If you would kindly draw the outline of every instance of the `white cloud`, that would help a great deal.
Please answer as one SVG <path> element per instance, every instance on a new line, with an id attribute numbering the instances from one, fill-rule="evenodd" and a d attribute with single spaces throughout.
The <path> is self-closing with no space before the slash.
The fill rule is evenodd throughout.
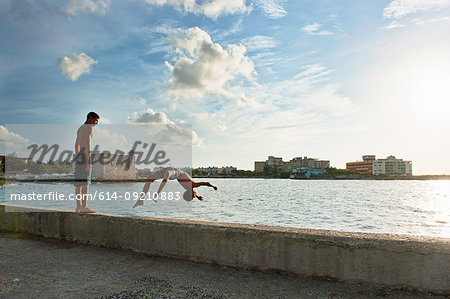
<path id="1" fill-rule="evenodd" d="M 21 136 L 20 135 L 10 131 L 4 126 L 0 125 L 0 147 L 3 147 L 7 154 L 11 153 L 17 150 L 22 150 L 26 148 L 26 146 L 30 144 L 30 140 Z"/>
<path id="2" fill-rule="evenodd" d="M 243 17 L 241 17 L 235 22 L 233 22 L 233 23 L 229 29 L 225 30 L 221 29 L 222 30 L 217 30 L 214 32 L 213 32 L 217 38 L 217 39 L 222 40 L 226 40 L 228 36 L 233 35 L 243 30 L 242 25 L 242 23 Z"/>
<path id="3" fill-rule="evenodd" d="M 261 100 L 261 107 L 258 111 L 260 115 L 252 116 L 251 115 L 243 116 L 238 114 L 240 118 L 250 120 L 253 118 L 254 124 L 242 124 L 240 120 L 238 125 L 247 128 L 253 126 L 260 129 L 272 127 L 277 128 L 281 126 L 286 127 L 307 127 L 311 125 L 319 125 L 327 126 L 328 122 L 333 121 L 345 115 L 354 110 L 350 99 L 344 96 L 339 93 L 339 85 L 331 83 L 329 76 L 333 71 L 321 65 L 307 65 L 302 67 L 297 75 L 290 79 L 272 83 L 258 88 L 254 88 L 251 94 Z M 238 121 L 234 116 L 231 112 L 227 111 L 227 115 L 233 115 L 233 116 L 227 124 L 229 128 L 228 131 L 232 131 L 235 126 L 234 123 Z M 250 134 L 254 134 L 256 130 L 251 130 Z M 263 138 L 264 134 L 259 137 Z"/>
<path id="4" fill-rule="evenodd" d="M 192 145 L 202 147 L 204 139 L 198 137 L 197 133 L 188 126 L 180 126 L 171 121 L 164 112 L 157 112 L 150 108 L 147 109 L 139 113 L 135 111 L 132 117 L 128 117 L 128 123 L 135 124 L 162 125 L 164 126 L 152 126 L 148 134 L 154 135 L 155 141 L 167 144 L 185 144 L 187 140 L 191 140 Z"/>
<path id="5" fill-rule="evenodd" d="M 170 36 L 170 41 L 176 48 L 176 52 L 179 55 L 173 59 L 176 63 L 172 64 L 166 61 L 166 64 L 169 68 L 173 76 L 170 80 L 170 85 L 168 91 L 169 94 L 177 97 L 190 98 L 202 98 L 208 96 L 217 96 L 234 99 L 241 104 L 255 104 L 255 101 L 244 94 L 239 86 L 230 83 L 237 78 L 243 78 L 252 82 L 256 73 L 253 61 L 245 55 L 246 47 L 242 45 L 230 44 L 225 50 L 221 45 L 212 42 L 210 35 L 206 32 L 197 27 L 180 32 L 181 34 Z"/>
<path id="6" fill-rule="evenodd" d="M 431 23 L 446 22 L 450 22 L 450 17 L 442 17 L 440 18 L 435 18 L 428 20 L 413 20 L 413 22 L 417 25 L 423 25 Z"/>
<path id="7" fill-rule="evenodd" d="M 343 130 L 353 125 L 352 115 L 360 115 L 352 112 L 357 111 L 350 98 L 341 94 L 339 85 L 331 82 L 330 74 L 334 71 L 322 65 L 316 64 L 303 66 L 296 76 L 283 81 L 275 81 L 262 85 L 245 88 L 246 93 L 258 99 L 262 105 L 256 110 L 243 109 L 230 103 L 223 105 L 220 110 L 204 108 L 206 109 L 190 114 L 188 110 L 185 112 L 191 119 L 196 126 L 204 128 L 202 133 L 209 139 L 208 148 L 233 153 L 249 153 L 254 156 L 256 152 L 264 152 L 264 155 L 271 152 L 291 151 L 295 148 L 302 148 L 304 144 L 316 143 L 318 137 L 332 130 Z M 253 144 L 260 144 L 265 146 L 255 148 Z"/>
<path id="8" fill-rule="evenodd" d="M 247 48 L 249 51 L 265 49 L 271 48 L 275 48 L 277 46 L 277 42 L 271 37 L 267 36 L 257 35 L 255 36 L 246 38 L 241 41 Z"/>
<path id="9" fill-rule="evenodd" d="M 98 123 L 101 124 L 111 124 L 111 120 L 107 118 L 101 117 Z"/>
<path id="10" fill-rule="evenodd" d="M 189 115 L 197 120 L 206 120 L 211 119 L 216 117 L 217 115 L 216 113 L 200 112 L 196 113 L 191 113 L 193 114 Z"/>
<path id="11" fill-rule="evenodd" d="M 71 0 L 67 7 L 63 9 L 63 13 L 64 12 L 69 16 L 75 16 L 79 13 L 77 12 L 91 13 L 95 13 L 100 15 L 104 15 L 108 9 L 110 1 L 111 0 Z"/>
<path id="12" fill-rule="evenodd" d="M 193 129 L 192 132 L 192 145 L 198 147 L 203 147 L 204 145 L 204 138 L 199 138 L 197 134 Z"/>
<path id="13" fill-rule="evenodd" d="M 404 27 L 405 25 L 400 23 L 396 21 L 392 21 L 392 22 L 385 26 L 384 28 L 387 29 L 392 29 Z"/>
<path id="14" fill-rule="evenodd" d="M 383 13 L 384 18 L 399 18 L 415 13 L 428 10 L 438 10 L 443 8 L 450 7 L 450 0 L 393 0 L 384 8 Z"/>
<path id="15" fill-rule="evenodd" d="M 93 135 L 91 149 L 94 149 L 97 144 L 99 147 L 99 151 L 109 150 L 111 152 L 115 152 L 116 150 L 120 150 L 126 152 L 129 150 L 129 147 L 127 139 L 125 136 L 101 127 L 96 125 L 93 130 Z"/>
<path id="16" fill-rule="evenodd" d="M 282 81 L 268 86 L 260 92 L 264 93 L 271 92 L 270 97 L 266 96 L 266 100 L 263 106 L 266 111 L 277 110 L 277 107 L 291 106 L 292 111 L 284 111 L 279 113 L 291 113 L 295 111 L 301 115 L 298 119 L 306 119 L 315 118 L 319 120 L 319 115 L 326 118 L 331 116 L 336 117 L 344 114 L 352 110 L 350 99 L 339 94 L 338 90 L 339 86 L 335 84 L 330 83 L 328 75 L 334 71 L 321 65 L 315 64 L 303 66 L 298 74 L 291 79 Z M 297 118 L 289 117 L 286 120 L 296 121 Z"/>
<path id="17" fill-rule="evenodd" d="M 322 24 L 318 23 L 311 23 L 313 24 L 304 25 L 306 26 L 302 27 L 302 30 L 311 35 L 330 35 L 333 33 L 331 32 L 319 29 L 322 27 Z"/>
<path id="18" fill-rule="evenodd" d="M 296 79 L 296 84 L 300 83 L 302 85 L 310 85 L 321 82 L 325 80 L 326 80 L 325 76 L 329 74 L 334 71 L 328 69 L 321 65 L 316 64 L 312 65 L 306 65 L 302 67 L 301 68 L 301 72 L 294 76 L 294 79 Z"/>
<path id="19" fill-rule="evenodd" d="M 135 123 L 156 124 L 174 124 L 167 116 L 164 112 L 157 112 L 150 108 L 146 109 L 140 113 L 136 112 L 135 111 L 132 117 L 128 117 L 128 122 L 131 123 Z"/>
<path id="20" fill-rule="evenodd" d="M 218 131 L 223 131 L 227 130 L 227 126 L 225 125 L 218 125 L 214 128 Z"/>
<path id="21" fill-rule="evenodd" d="M 254 2 L 263 12 L 266 15 L 270 18 L 276 19 L 284 17 L 287 13 L 284 6 L 286 2 L 286 0 L 255 0 Z"/>
<path id="22" fill-rule="evenodd" d="M 70 0 L 70 2 L 66 0 L 57 0 L 59 1 L 51 0 L 11 0 L 11 6 L 8 13 L 15 18 L 26 19 L 34 19 L 47 14 L 57 14 L 72 17 L 76 16 L 80 13 L 89 13 L 103 15 L 106 13 L 109 7 L 110 0 Z"/>
<path id="23" fill-rule="evenodd" d="M 245 0 L 211 0 L 203 1 L 200 5 L 194 0 L 145 0 L 145 2 L 152 5 L 156 5 L 160 6 L 167 5 L 171 6 L 180 11 L 188 13 L 192 13 L 197 15 L 202 14 L 213 19 L 217 18 L 221 15 L 236 14 L 241 13 L 247 13 L 251 11 L 253 7 L 245 5 Z"/>
<path id="24" fill-rule="evenodd" d="M 84 53 L 74 54 L 72 58 L 68 57 L 59 58 L 58 65 L 62 69 L 62 73 L 66 75 L 71 81 L 75 81 L 82 75 L 91 72 L 91 65 L 99 63 L 98 62 Z"/>

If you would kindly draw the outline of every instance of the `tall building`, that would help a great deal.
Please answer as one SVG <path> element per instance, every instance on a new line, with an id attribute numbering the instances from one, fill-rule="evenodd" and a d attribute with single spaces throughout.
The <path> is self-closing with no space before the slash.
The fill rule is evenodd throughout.
<path id="1" fill-rule="evenodd" d="M 284 163 L 281 157 L 279 157 L 269 156 L 267 162 L 266 160 L 267 165 L 272 166 L 283 166 L 285 162 Z"/>
<path id="2" fill-rule="evenodd" d="M 350 171 L 353 171 L 364 174 L 372 174 L 373 172 L 373 166 L 372 162 L 375 161 L 376 157 L 375 155 L 364 155 L 362 161 L 348 162 L 346 164 L 346 169 Z"/>
<path id="3" fill-rule="evenodd" d="M 302 157 L 295 157 L 288 162 L 283 161 L 281 157 L 269 156 L 266 161 L 255 161 L 255 171 L 263 171 L 265 166 L 273 166 L 277 167 L 281 170 L 291 170 L 302 167 L 308 167 L 312 169 L 325 169 L 330 167 L 330 161 L 326 160 L 319 160 L 314 158 Z"/>
<path id="4" fill-rule="evenodd" d="M 280 157 L 268 156 L 268 159 L 265 161 L 255 161 L 255 171 L 263 171 L 265 166 L 272 166 L 277 167 L 281 170 L 286 162 L 282 161 L 282 158 Z"/>
<path id="5" fill-rule="evenodd" d="M 394 156 L 389 156 L 385 159 L 378 159 L 372 162 L 373 166 L 373 175 L 412 175 L 412 161 L 405 161 L 402 159 L 398 159 Z"/>
<path id="6" fill-rule="evenodd" d="M 214 166 L 212 167 L 204 167 L 196 168 L 197 171 L 200 171 L 205 173 L 209 175 L 227 174 L 231 174 L 232 172 L 237 170 L 237 168 L 232 166 L 218 167 L 214 167 Z"/>
<path id="7" fill-rule="evenodd" d="M 266 162 L 262 161 L 257 161 L 253 162 L 255 163 L 255 171 L 258 172 L 265 170 L 264 169 L 265 164 L 266 166 Z"/>

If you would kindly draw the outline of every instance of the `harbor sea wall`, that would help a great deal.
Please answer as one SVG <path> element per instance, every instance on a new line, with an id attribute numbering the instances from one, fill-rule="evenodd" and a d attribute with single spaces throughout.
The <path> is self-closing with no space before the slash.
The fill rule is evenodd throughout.
<path id="1" fill-rule="evenodd" d="M 450 239 L 402 235 L 359 233 L 241 224 L 153 218 L 116 216 L 100 214 L 80 214 L 69 212 L 42 212 L 0 204 L 0 229 L 35 234 L 47 237 L 146 253 L 152 255 L 179 258 L 199 262 L 213 263 L 247 269 L 254 269 L 266 271 L 276 271 L 306 276 L 353 282 L 364 281 L 392 287 L 398 287 L 450 295 Z"/>

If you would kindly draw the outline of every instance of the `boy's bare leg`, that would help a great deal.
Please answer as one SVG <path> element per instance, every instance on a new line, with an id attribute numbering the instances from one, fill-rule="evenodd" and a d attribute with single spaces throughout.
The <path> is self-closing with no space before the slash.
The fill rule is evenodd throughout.
<path id="1" fill-rule="evenodd" d="M 158 201 L 158 199 L 159 195 L 166 185 L 168 180 L 166 177 L 161 183 L 161 185 L 159 185 L 158 191 L 155 199 L 154 200 L 154 201 Z"/>
<path id="2" fill-rule="evenodd" d="M 85 185 L 81 186 L 81 194 L 83 195 L 81 208 L 80 211 L 82 213 L 95 213 L 95 211 L 87 207 L 88 191 L 88 185 Z"/>
<path id="3" fill-rule="evenodd" d="M 81 204 L 81 199 L 77 199 L 81 196 L 80 193 L 81 195 L 81 190 L 82 186 L 76 186 L 75 190 L 76 198 L 77 205 L 76 210 L 77 213 L 80 213 L 82 205 Z"/>
<path id="4" fill-rule="evenodd" d="M 135 208 L 144 204 L 144 198 L 148 192 L 150 188 L 151 184 L 153 181 L 154 180 L 151 180 L 147 181 L 143 188 L 142 193 L 139 200 L 137 201 L 133 207 L 134 208 Z"/>
<path id="5" fill-rule="evenodd" d="M 166 185 L 168 181 L 168 178 L 165 178 L 161 183 L 157 192 L 157 195 L 155 199 L 154 197 L 154 201 L 157 202 L 160 194 Z"/>

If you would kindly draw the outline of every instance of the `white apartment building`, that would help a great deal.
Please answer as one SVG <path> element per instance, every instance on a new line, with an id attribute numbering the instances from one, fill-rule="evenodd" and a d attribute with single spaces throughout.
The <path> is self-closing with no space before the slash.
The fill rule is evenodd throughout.
<path id="1" fill-rule="evenodd" d="M 412 175 L 412 161 L 405 161 L 402 159 L 398 159 L 394 156 L 389 156 L 385 159 L 377 159 L 372 162 L 372 171 L 373 175 Z"/>

